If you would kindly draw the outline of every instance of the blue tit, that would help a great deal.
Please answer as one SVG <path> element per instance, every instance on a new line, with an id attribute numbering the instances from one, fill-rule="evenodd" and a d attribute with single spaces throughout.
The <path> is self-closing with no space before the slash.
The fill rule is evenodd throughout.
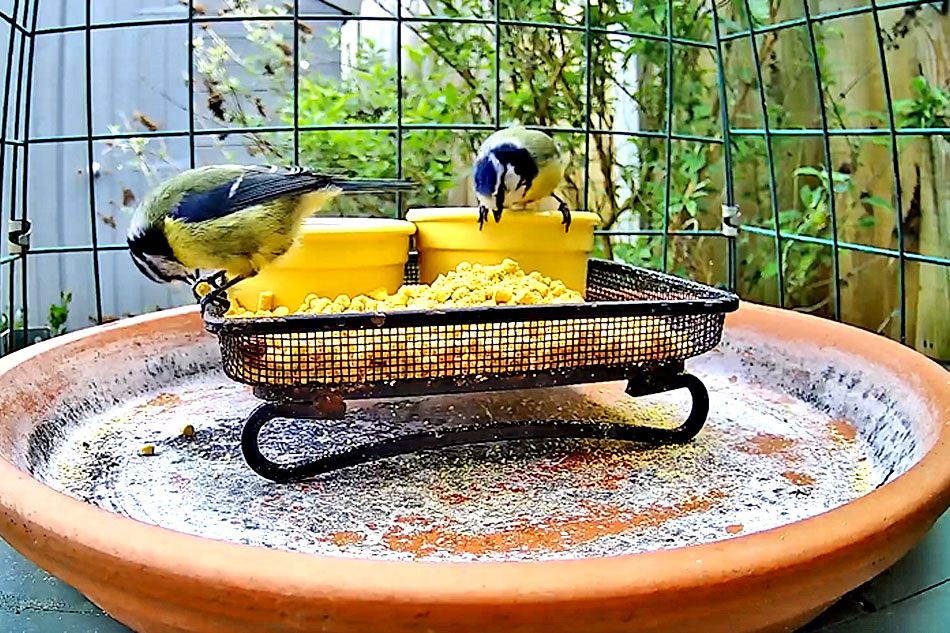
<path id="1" fill-rule="evenodd" d="M 483 226 L 491 209 L 496 222 L 500 220 L 503 210 L 522 208 L 527 204 L 552 196 L 558 201 L 566 231 L 570 228 L 571 216 L 566 203 L 553 194 L 563 178 L 564 166 L 554 140 L 545 132 L 514 126 L 496 132 L 487 138 L 480 148 L 476 159 L 474 171 L 475 192 L 479 200 L 479 227 Z"/>
<path id="2" fill-rule="evenodd" d="M 154 189 L 135 210 L 127 239 L 132 260 L 145 277 L 160 283 L 182 281 L 197 284 L 200 269 L 218 271 L 206 279 L 219 292 L 253 275 L 293 246 L 303 220 L 341 193 L 379 193 L 411 189 L 412 185 L 406 181 L 348 179 L 299 168 L 220 165 L 191 169 L 173 177 Z"/>

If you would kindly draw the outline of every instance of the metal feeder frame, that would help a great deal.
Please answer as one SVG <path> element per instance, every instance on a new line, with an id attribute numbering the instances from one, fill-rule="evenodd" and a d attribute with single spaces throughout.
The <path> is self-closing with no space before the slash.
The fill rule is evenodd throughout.
<path id="1" fill-rule="evenodd" d="M 587 302 L 580 304 L 555 304 L 317 315 L 242 319 L 223 318 L 222 309 L 211 301 L 203 311 L 204 327 L 220 339 L 224 371 L 230 378 L 253 386 L 255 396 L 264 401 L 245 420 L 241 443 L 246 462 L 259 475 L 276 482 L 299 481 L 341 468 L 416 451 L 507 440 L 549 438 L 607 439 L 659 445 L 688 442 L 704 427 L 709 408 L 709 395 L 701 380 L 685 371 L 684 360 L 712 349 L 720 342 L 725 314 L 738 308 L 738 298 L 732 293 L 662 273 L 611 261 L 591 259 L 588 268 Z M 627 380 L 626 394 L 636 397 L 684 388 L 690 392 L 693 407 L 683 423 L 672 429 L 619 423 L 557 420 L 492 423 L 402 434 L 332 452 L 303 463 L 282 464 L 263 456 L 259 441 L 263 426 L 277 418 L 306 420 L 341 419 L 346 413 L 345 400 L 393 398 L 534 388 Z M 582 344 L 559 354 L 556 360 L 530 370 L 511 366 L 511 359 L 476 358 L 476 366 L 439 375 L 420 377 L 418 364 L 391 369 L 385 380 L 372 378 L 379 365 L 350 368 L 369 379 L 313 381 L 313 351 L 368 340 L 369 332 L 382 331 L 396 340 L 410 331 L 421 337 L 464 333 L 477 343 L 519 327 L 538 335 L 550 335 L 578 320 L 614 334 L 614 343 L 635 336 L 646 337 L 640 347 L 619 347 L 609 361 L 592 364 Z M 417 256 L 413 253 L 406 267 L 405 283 L 418 282 Z M 678 335 L 680 344 L 670 345 L 671 338 L 658 335 L 659 324 Z M 271 346 L 289 342 L 294 354 L 275 355 Z M 451 345 L 434 350 L 457 354 L 459 350 Z M 333 367 L 322 368 L 330 374 L 343 375 Z M 397 359 L 403 350 L 395 349 L 391 359 Z M 309 353 L 300 353 L 301 342 Z"/>

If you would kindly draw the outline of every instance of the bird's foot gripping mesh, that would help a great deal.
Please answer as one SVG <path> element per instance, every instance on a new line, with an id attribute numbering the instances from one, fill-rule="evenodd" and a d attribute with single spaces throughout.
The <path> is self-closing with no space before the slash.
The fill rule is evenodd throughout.
<path id="1" fill-rule="evenodd" d="M 519 438 L 556 437 L 604 438 L 656 443 L 687 441 L 702 428 L 708 407 L 707 392 L 699 380 L 683 372 L 684 360 L 712 349 L 720 341 L 725 313 L 735 310 L 739 300 L 731 293 L 641 268 L 593 259 L 588 268 L 587 303 L 299 316 L 256 319 L 226 319 L 210 310 L 205 313 L 205 327 L 219 337 L 225 373 L 233 379 L 254 386 L 256 395 L 267 401 L 247 419 L 242 444 L 248 463 L 262 476 L 283 481 L 298 479 L 361 462 L 420 449 Z M 257 439 L 263 425 L 273 418 L 320 419 L 344 415 L 344 399 L 397 397 L 540 387 L 627 379 L 629 394 L 637 396 L 686 387 L 693 397 L 693 409 L 685 423 L 673 430 L 636 427 L 621 423 L 584 423 L 556 420 L 462 428 L 402 436 L 360 446 L 301 465 L 282 466 L 262 456 Z M 406 282 L 413 283 L 419 277 L 414 259 L 407 265 Z"/>

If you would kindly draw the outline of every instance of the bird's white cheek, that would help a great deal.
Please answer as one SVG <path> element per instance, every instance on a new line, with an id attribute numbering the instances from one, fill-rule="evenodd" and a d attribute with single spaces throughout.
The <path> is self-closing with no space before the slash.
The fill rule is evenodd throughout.
<path id="1" fill-rule="evenodd" d="M 519 189 L 519 185 L 521 178 L 514 172 L 513 168 L 509 167 L 505 175 L 505 202 L 506 206 L 520 203 L 524 199 L 525 187 L 523 184 Z"/>
<path id="2" fill-rule="evenodd" d="M 515 172 L 513 168 L 508 167 L 506 171 L 504 179 L 506 191 L 506 194 L 510 194 L 515 192 L 521 179 Z"/>

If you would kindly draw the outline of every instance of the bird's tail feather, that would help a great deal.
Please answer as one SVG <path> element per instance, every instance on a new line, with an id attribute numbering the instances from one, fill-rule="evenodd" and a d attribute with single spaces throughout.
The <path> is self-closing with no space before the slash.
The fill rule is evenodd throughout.
<path id="1" fill-rule="evenodd" d="M 339 188 L 342 193 L 390 193 L 402 191 L 410 191 L 416 188 L 416 184 L 409 181 L 394 179 L 351 179 L 341 178 L 339 179 L 333 178 L 333 185 Z"/>

